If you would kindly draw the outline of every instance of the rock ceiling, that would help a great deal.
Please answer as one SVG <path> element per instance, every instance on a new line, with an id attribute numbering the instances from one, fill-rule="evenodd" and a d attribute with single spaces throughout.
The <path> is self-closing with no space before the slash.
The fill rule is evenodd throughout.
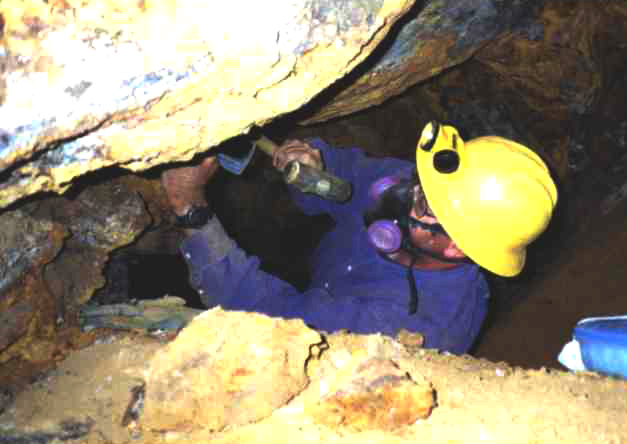
<path id="1" fill-rule="evenodd" d="M 0 84 L 0 208 L 37 191 L 64 191 L 76 176 L 114 164 L 136 171 L 174 160 L 187 159 L 227 139 L 297 109 L 358 66 L 362 74 L 348 86 L 336 85 L 342 89 L 307 121 L 322 121 L 373 106 L 419 82 L 462 62 L 491 41 L 522 32 L 537 40 L 543 39 L 544 27 L 535 21 L 543 1 L 468 0 L 424 1 L 395 0 L 345 1 L 336 0 L 282 1 L 272 8 L 255 1 L 228 2 L 217 9 L 213 2 L 169 1 L 128 3 L 117 1 L 6 1 L 0 5 L 2 40 L 2 74 Z M 374 51 L 370 64 L 359 65 Z"/>

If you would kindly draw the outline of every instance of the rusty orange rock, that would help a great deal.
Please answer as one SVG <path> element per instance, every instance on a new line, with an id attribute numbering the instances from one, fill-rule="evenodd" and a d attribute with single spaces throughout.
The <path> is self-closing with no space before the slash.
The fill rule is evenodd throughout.
<path id="1" fill-rule="evenodd" d="M 353 431 L 371 430 L 375 429 L 390 430 L 410 425 L 429 416 L 435 402 L 433 389 L 428 381 L 415 381 L 391 360 L 373 358 L 362 362 L 348 381 L 321 398 L 319 404 L 312 409 L 312 415 L 316 421 L 330 427 L 346 427 Z"/>

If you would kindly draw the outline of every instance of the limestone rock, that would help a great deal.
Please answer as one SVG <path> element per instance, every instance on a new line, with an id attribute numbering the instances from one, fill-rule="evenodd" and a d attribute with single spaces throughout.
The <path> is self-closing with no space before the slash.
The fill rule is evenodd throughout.
<path id="1" fill-rule="evenodd" d="M 286 403 L 303 389 L 309 383 L 305 371 L 305 362 L 309 355 L 310 346 L 321 341 L 319 334 L 306 327 L 302 320 L 285 320 L 254 313 L 224 311 L 218 307 L 196 317 L 179 335 L 175 340 L 155 355 L 150 364 L 146 379 L 146 395 L 142 425 L 150 429 L 160 431 L 189 431 L 204 429 L 218 431 L 229 425 L 241 425 L 267 417 L 276 409 Z"/>

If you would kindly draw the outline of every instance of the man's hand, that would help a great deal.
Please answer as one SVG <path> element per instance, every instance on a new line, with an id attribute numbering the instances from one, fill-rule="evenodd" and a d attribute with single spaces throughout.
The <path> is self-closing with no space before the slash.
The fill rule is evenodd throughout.
<path id="1" fill-rule="evenodd" d="M 273 156 L 273 166 L 282 171 L 290 161 L 296 160 L 303 164 L 305 164 L 321 170 L 324 168 L 320 151 L 311 147 L 310 145 L 303 141 L 290 139 L 284 142 L 275 152 Z"/>
<path id="2" fill-rule="evenodd" d="M 185 215 L 188 210 L 192 205 L 201 206 L 208 205 L 205 196 L 205 186 L 219 168 L 218 160 L 216 156 L 206 157 L 198 166 L 172 168 L 163 172 L 161 177 L 161 181 L 172 209 L 175 214 L 181 216 Z"/>

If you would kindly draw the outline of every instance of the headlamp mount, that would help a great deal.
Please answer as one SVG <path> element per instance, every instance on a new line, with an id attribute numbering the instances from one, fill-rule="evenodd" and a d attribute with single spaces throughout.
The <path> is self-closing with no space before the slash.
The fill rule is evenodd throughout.
<path id="1" fill-rule="evenodd" d="M 457 150 L 457 135 L 453 133 L 452 142 L 452 147 L 439 150 L 433 155 L 433 166 L 436 171 L 442 174 L 449 174 L 455 172 L 459 168 L 460 160 Z M 431 131 L 422 133 L 427 138 L 419 144 L 420 149 L 426 152 L 430 152 L 435 147 L 439 137 L 441 136 L 441 127 L 438 121 L 433 121 L 429 123 Z"/>

